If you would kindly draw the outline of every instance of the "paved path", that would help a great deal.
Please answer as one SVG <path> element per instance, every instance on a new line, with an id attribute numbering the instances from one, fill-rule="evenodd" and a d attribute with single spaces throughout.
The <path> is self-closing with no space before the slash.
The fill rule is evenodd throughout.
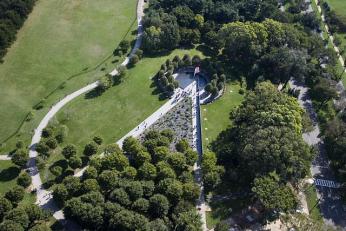
<path id="1" fill-rule="evenodd" d="M 308 88 L 302 84 L 295 81 L 289 81 L 292 88 L 301 90 L 298 97 L 298 101 L 301 106 L 307 111 L 313 124 L 314 130 L 308 133 L 304 133 L 303 136 L 304 141 L 310 145 L 314 146 L 318 148 L 318 152 L 315 158 L 312 163 L 311 169 L 311 173 L 313 177 L 321 180 L 336 181 L 332 170 L 329 165 L 329 162 L 325 150 L 323 140 L 319 139 L 320 131 L 317 119 L 317 116 L 313 108 L 311 100 L 308 94 Z M 338 226 L 342 227 L 346 230 L 346 211 L 343 210 L 343 203 L 340 198 L 339 191 L 334 189 L 329 188 L 322 186 L 316 185 L 317 192 L 317 196 L 319 199 L 319 206 L 325 223 L 334 226 Z"/>
<path id="2" fill-rule="evenodd" d="M 35 132 L 31 142 L 29 153 L 30 158 L 27 164 L 29 170 L 32 178 L 32 182 L 33 188 L 36 192 L 37 196 L 36 204 L 38 204 L 41 208 L 49 210 L 53 212 L 53 216 L 58 220 L 65 224 L 65 228 L 74 231 L 80 229 L 77 225 L 72 222 L 65 220 L 64 216 L 62 211 L 58 209 L 53 200 L 51 192 L 46 190 L 43 188 L 41 179 L 37 168 L 35 159 L 38 155 L 35 149 L 36 144 L 41 140 L 42 130 L 47 126 L 49 122 L 55 115 L 60 109 L 72 100 L 81 95 L 91 90 L 95 89 L 98 85 L 98 81 L 96 81 L 76 91 L 62 99 L 57 104 L 52 107 L 43 119 L 35 130 Z M 142 18 L 144 14 L 144 0 L 138 0 L 137 11 L 138 30 L 137 39 L 134 47 L 132 51 L 129 56 L 133 55 L 138 48 L 140 47 L 142 39 L 143 28 L 142 27 Z M 127 65 L 129 61 L 129 57 L 127 57 L 121 65 Z M 109 74 L 114 75 L 118 73 L 116 69 Z"/>
<path id="3" fill-rule="evenodd" d="M 5 160 L 11 160 L 11 157 L 10 156 L 6 154 L 7 155 L 0 155 L 0 161 Z"/>

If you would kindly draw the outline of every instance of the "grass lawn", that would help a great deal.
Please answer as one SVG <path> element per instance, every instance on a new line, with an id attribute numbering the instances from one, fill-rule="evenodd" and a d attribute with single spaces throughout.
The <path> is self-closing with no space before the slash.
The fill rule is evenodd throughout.
<path id="1" fill-rule="evenodd" d="M 201 109 L 201 113 L 203 142 L 203 146 L 206 147 L 214 140 L 215 140 L 220 132 L 224 130 L 232 124 L 229 118 L 229 114 L 231 110 L 239 105 L 243 99 L 243 95 L 239 94 L 240 85 L 237 83 L 227 83 L 226 86 L 226 90 L 223 96 L 214 102 L 206 105 L 202 105 Z"/>
<path id="2" fill-rule="evenodd" d="M 64 124 L 69 128 L 68 137 L 62 145 L 62 147 L 68 143 L 73 143 L 78 147 L 80 156 L 86 143 L 92 140 L 95 135 L 99 135 L 104 138 L 104 143 L 110 143 L 115 142 L 125 135 L 136 126 L 160 107 L 166 101 L 160 101 L 158 95 L 153 93 L 154 89 L 151 78 L 155 75 L 160 68 L 161 64 L 168 58 L 172 58 L 176 55 L 183 56 L 186 52 L 192 56 L 198 53 L 202 58 L 203 56 L 198 50 L 176 50 L 170 54 L 152 58 L 147 57 L 142 59 L 135 67 L 128 70 L 128 74 L 125 80 L 120 84 L 111 88 L 99 97 L 91 98 L 81 96 L 67 105 L 58 113 L 53 122 L 59 121 L 60 124 Z M 48 160 L 49 165 L 63 158 L 59 151 L 56 151 Z M 47 167 L 46 171 L 41 171 L 41 175 L 44 182 L 53 178 Z"/>
<path id="3" fill-rule="evenodd" d="M 314 185 L 307 185 L 305 189 L 305 193 L 309 210 L 311 218 L 317 221 L 321 221 L 322 219 L 322 218 L 318 205 L 318 201 L 317 196 L 316 189 Z"/>
<path id="4" fill-rule="evenodd" d="M 4 63 L 0 65 L 0 145 L 0 153 L 10 150 L 15 139 L 24 139 L 28 144 L 33 130 L 50 106 L 65 95 L 72 92 L 102 76 L 105 72 L 114 68 L 121 59 L 112 56 L 112 52 L 123 38 L 132 39 L 135 35 L 131 33 L 136 27 L 136 0 L 102 0 L 98 1 L 90 0 L 51 0 L 47 1 L 38 0 L 33 10 L 22 29 L 18 33 L 16 42 L 12 45 L 4 59 Z M 45 108 L 34 112 L 35 116 L 31 122 L 25 123 L 18 135 L 20 137 L 15 137 L 7 141 L 8 137 L 15 132 L 31 108 L 49 94 Z M 76 77 L 67 81 L 72 76 Z"/>

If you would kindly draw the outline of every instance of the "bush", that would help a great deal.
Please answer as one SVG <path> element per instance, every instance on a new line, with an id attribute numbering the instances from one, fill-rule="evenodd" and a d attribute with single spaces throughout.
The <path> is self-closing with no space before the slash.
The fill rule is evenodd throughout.
<path id="1" fill-rule="evenodd" d="M 68 163 L 71 168 L 74 169 L 78 168 L 82 166 L 82 161 L 80 157 L 73 156 L 69 159 Z"/>
<path id="2" fill-rule="evenodd" d="M 26 187 L 30 186 L 32 180 L 30 176 L 27 172 L 25 172 L 21 174 L 17 179 L 17 184 L 25 188 L 28 188 Z"/>
<path id="3" fill-rule="evenodd" d="M 43 155 L 47 155 L 48 151 L 49 153 L 49 148 L 46 144 L 41 141 L 36 145 L 36 147 L 35 148 L 37 152 Z"/>
<path id="4" fill-rule="evenodd" d="M 55 176 L 60 176 L 61 175 L 63 171 L 62 167 L 59 166 L 55 166 L 50 169 L 51 173 Z"/>
<path id="5" fill-rule="evenodd" d="M 32 120 L 33 120 L 34 116 L 34 114 L 31 110 L 27 115 L 26 120 L 28 122 Z"/>
<path id="6" fill-rule="evenodd" d="M 245 92 L 243 88 L 240 88 L 239 90 L 239 94 L 243 95 Z"/>

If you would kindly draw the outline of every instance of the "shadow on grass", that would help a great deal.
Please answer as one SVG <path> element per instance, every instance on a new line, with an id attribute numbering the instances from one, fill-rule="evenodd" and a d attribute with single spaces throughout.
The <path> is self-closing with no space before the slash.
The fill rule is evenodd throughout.
<path id="1" fill-rule="evenodd" d="M 200 51 L 200 53 L 201 51 L 203 55 L 213 57 L 217 56 L 217 52 L 216 52 L 207 46 L 203 45 L 200 45 L 196 47 L 196 50 Z"/>
<path id="2" fill-rule="evenodd" d="M 10 167 L 1 171 L 0 174 L 0 180 L 1 182 L 5 182 L 10 181 L 14 179 L 19 175 L 20 171 L 21 170 L 17 167 L 11 166 L 13 167 Z"/>
<path id="3" fill-rule="evenodd" d="M 90 91 L 85 94 L 85 99 L 92 99 L 98 97 L 102 95 L 102 91 L 100 91 L 100 90 L 96 88 Z"/>

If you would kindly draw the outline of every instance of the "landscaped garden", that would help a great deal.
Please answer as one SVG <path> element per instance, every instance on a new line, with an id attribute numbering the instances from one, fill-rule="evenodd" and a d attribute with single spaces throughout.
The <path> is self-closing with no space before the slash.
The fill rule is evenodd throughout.
<path id="1" fill-rule="evenodd" d="M 17 139 L 22 139 L 28 144 L 33 130 L 51 105 L 57 102 L 59 98 L 78 89 L 88 83 L 95 80 L 117 66 L 122 57 L 113 57 L 112 52 L 124 38 L 131 40 L 135 37 L 131 32 L 137 29 L 136 11 L 137 1 L 131 0 L 125 2 L 117 0 L 88 1 L 60 1 L 54 0 L 50 1 L 37 1 L 33 11 L 18 34 L 17 39 L 4 58 L 4 63 L 0 64 L 0 106 L 0 144 L 0 154 L 12 150 Z M 16 132 L 25 118 L 31 121 L 25 122 L 17 137 L 7 140 Z M 45 107 L 40 110 L 34 110 L 33 106 L 37 104 L 48 95 L 50 96 L 41 104 Z"/>

